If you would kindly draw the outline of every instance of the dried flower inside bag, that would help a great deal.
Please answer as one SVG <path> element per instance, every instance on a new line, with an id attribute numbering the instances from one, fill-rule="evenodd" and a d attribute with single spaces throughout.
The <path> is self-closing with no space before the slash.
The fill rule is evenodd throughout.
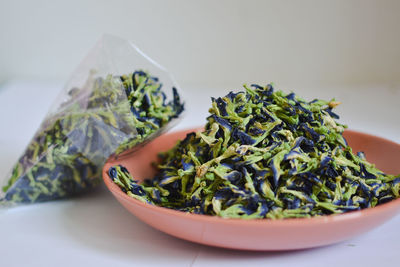
<path id="1" fill-rule="evenodd" d="M 3 181 L 3 195 L 2 202 L 9 203 L 28 203 L 56 199 L 79 193 L 100 183 L 102 165 L 110 155 L 121 153 L 127 149 L 145 143 L 160 134 L 172 120 L 176 118 L 182 113 L 184 106 L 174 85 L 167 89 L 162 83 L 169 77 L 149 61 L 139 50 L 126 41 L 111 37 L 106 37 L 111 39 L 111 45 L 105 39 L 101 41 L 100 51 L 104 53 L 105 47 L 111 51 L 115 50 L 121 51 L 114 44 L 121 45 L 129 56 L 125 59 L 137 64 L 138 60 L 132 60 L 139 57 L 143 62 L 148 62 L 124 74 L 110 74 L 118 73 L 118 69 L 112 71 L 108 68 L 104 68 L 100 71 L 95 71 L 104 65 L 96 66 L 96 62 L 89 64 L 85 61 L 84 71 L 88 73 L 85 83 L 79 87 L 69 88 L 65 91 L 61 103 L 43 120 L 42 124 L 23 154 L 15 165 L 10 176 Z M 146 67 L 164 75 L 164 81 L 149 72 L 142 70 Z M 97 49 L 90 57 L 98 60 L 99 54 Z M 111 58 L 119 61 L 118 55 Z M 128 61 L 126 65 L 131 66 Z M 167 95 L 171 96 L 169 101 Z"/>

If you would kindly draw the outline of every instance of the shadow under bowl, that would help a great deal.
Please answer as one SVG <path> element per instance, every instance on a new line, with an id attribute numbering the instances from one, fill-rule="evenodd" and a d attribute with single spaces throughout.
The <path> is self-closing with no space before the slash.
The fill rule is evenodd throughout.
<path id="1" fill-rule="evenodd" d="M 226 219 L 215 216 L 192 214 L 161 207 L 141 202 L 126 195 L 109 177 L 107 172 L 110 167 L 119 164 L 125 166 L 136 180 L 154 177 L 156 170 L 151 163 L 157 161 L 157 154 L 162 151 L 166 151 L 175 145 L 177 141 L 184 138 L 187 133 L 198 130 L 200 128 L 192 129 L 164 134 L 134 153 L 128 153 L 117 158 L 109 158 L 103 169 L 103 179 L 107 187 L 119 202 L 130 212 L 144 222 L 161 231 L 179 238 L 207 245 L 234 249 L 268 251 L 274 251 L 302 249 L 327 245 L 343 241 L 366 232 L 383 223 L 397 214 L 400 209 L 400 198 L 375 207 L 341 214 L 309 218 L 299 218 L 278 220 L 260 219 L 249 220 L 235 219 Z M 346 129 L 344 135 L 354 152 L 362 151 L 366 154 L 367 159 L 383 171 L 390 174 L 400 174 L 400 145 L 382 138 Z"/>

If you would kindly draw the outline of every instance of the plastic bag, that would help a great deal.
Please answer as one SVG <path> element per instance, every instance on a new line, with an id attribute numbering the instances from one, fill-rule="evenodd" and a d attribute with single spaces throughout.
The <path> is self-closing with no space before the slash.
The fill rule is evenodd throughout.
<path id="1" fill-rule="evenodd" d="M 0 197 L 2 203 L 28 203 L 44 201 L 65 197 L 84 191 L 100 183 L 102 166 L 110 155 L 118 154 L 151 140 L 171 126 L 171 122 L 180 115 L 184 108 L 175 83 L 167 71 L 144 54 L 134 45 L 127 41 L 113 36 L 104 35 L 79 66 L 56 100 L 23 154 L 13 168 L 10 175 L 0 181 L 2 191 Z"/>

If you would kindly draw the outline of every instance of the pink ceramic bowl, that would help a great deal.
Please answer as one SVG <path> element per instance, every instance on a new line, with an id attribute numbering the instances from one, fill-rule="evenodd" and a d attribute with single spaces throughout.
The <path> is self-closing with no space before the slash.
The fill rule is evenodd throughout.
<path id="1" fill-rule="evenodd" d="M 161 231 L 183 239 L 208 245 L 228 248 L 250 250 L 288 250 L 309 248 L 336 243 L 366 232 L 383 223 L 398 213 L 400 209 L 400 199 L 372 208 L 343 214 L 309 218 L 276 220 L 260 219 L 251 220 L 227 219 L 212 216 L 192 214 L 143 203 L 128 196 L 121 191 L 119 187 L 112 182 L 107 173 L 108 168 L 116 164 L 125 165 L 135 179 L 140 180 L 154 176 L 155 170 L 150 164 L 157 160 L 157 153 L 168 149 L 174 145 L 176 141 L 183 138 L 191 130 L 168 133 L 158 138 L 133 154 L 127 154 L 118 158 L 109 158 L 103 169 L 103 178 L 106 185 L 119 202 L 130 212 L 146 223 Z M 385 139 L 354 131 L 346 131 L 345 136 L 354 151 L 365 151 L 368 160 L 374 163 L 385 172 L 392 174 L 400 174 L 400 145 Z"/>

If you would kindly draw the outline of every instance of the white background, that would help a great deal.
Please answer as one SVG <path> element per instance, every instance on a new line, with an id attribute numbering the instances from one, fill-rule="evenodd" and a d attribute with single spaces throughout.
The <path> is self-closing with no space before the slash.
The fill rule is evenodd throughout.
<path id="1" fill-rule="evenodd" d="M 337 0 L 271 1 L 205 0 L 201 1 L 185 0 L 163 1 L 116 0 L 112 1 L 97 0 L 46 0 L 1 0 L 0 5 L 0 81 L 11 79 L 48 79 L 65 80 L 91 47 L 103 33 L 111 33 L 132 40 L 145 52 L 172 72 L 182 87 L 199 84 L 214 87 L 237 86 L 245 82 L 256 82 L 263 83 L 273 81 L 285 88 L 318 87 L 322 90 L 328 85 L 395 85 L 400 83 L 400 2 L 395 0 Z"/>

